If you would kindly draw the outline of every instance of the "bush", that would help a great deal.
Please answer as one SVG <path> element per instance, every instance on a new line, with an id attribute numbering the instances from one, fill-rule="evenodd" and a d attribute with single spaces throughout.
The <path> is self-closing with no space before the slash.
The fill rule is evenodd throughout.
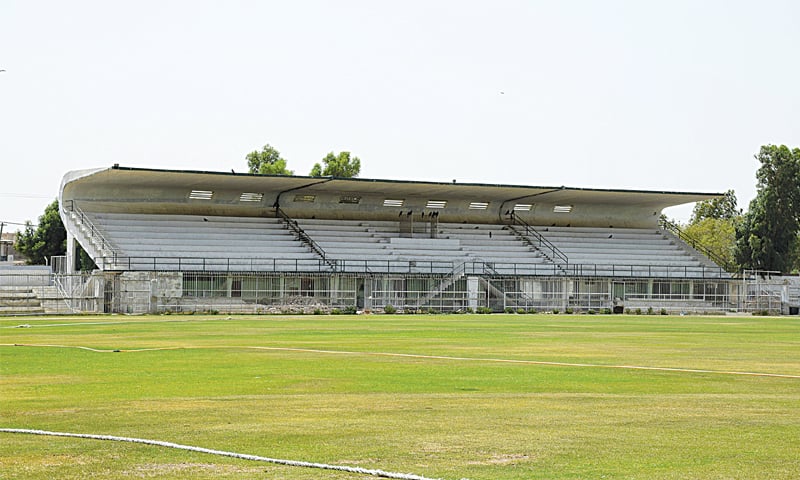
<path id="1" fill-rule="evenodd" d="M 384 312 L 387 314 L 394 314 L 398 311 L 397 310 L 393 305 L 389 304 L 387 304 L 384 308 Z"/>
<path id="2" fill-rule="evenodd" d="M 464 312 L 467 314 L 473 314 L 474 312 L 474 311 L 471 307 L 467 307 Z"/>
<path id="3" fill-rule="evenodd" d="M 484 307 L 482 306 L 477 308 L 477 313 L 480 314 L 489 314 L 493 313 L 492 309 L 488 307 Z"/>
<path id="4" fill-rule="evenodd" d="M 641 308 L 636 308 L 635 313 L 637 315 L 641 315 L 642 313 L 642 312 Z"/>
<path id="5" fill-rule="evenodd" d="M 346 307 L 345 308 L 343 311 L 345 314 L 350 314 L 350 315 L 358 313 L 357 312 L 357 310 L 356 306 L 351 305 Z"/>
<path id="6" fill-rule="evenodd" d="M 342 311 L 338 308 L 334 308 L 331 310 L 331 314 L 334 315 L 341 315 L 342 313 Z"/>
<path id="7" fill-rule="evenodd" d="M 559 309 L 555 308 L 553 310 L 552 308 L 552 313 L 555 314 L 559 314 Z"/>
<path id="8" fill-rule="evenodd" d="M 574 312 L 575 311 L 571 308 L 566 308 L 565 310 L 565 314 L 573 314 Z"/>
<path id="9" fill-rule="evenodd" d="M 663 308 L 660 310 L 660 314 L 663 315 L 667 315 L 668 313 L 666 309 L 664 308 Z"/>
<path id="10" fill-rule="evenodd" d="M 648 307 L 647 311 L 647 315 L 654 315 L 654 309 L 652 307 Z"/>
<path id="11" fill-rule="evenodd" d="M 439 314 L 442 313 L 433 308 L 429 308 L 427 312 L 429 314 Z"/>
<path id="12" fill-rule="evenodd" d="M 603 314 L 608 315 L 612 314 L 612 309 L 608 308 L 603 308 L 601 312 Z"/>
<path id="13" fill-rule="evenodd" d="M 321 309 L 319 308 L 315 308 L 313 312 L 314 315 L 322 315 L 323 313 Z"/>
<path id="14" fill-rule="evenodd" d="M 586 312 L 590 315 L 594 315 L 596 313 L 595 310 L 591 309 L 590 309 Z"/>
<path id="15" fill-rule="evenodd" d="M 536 314 L 537 312 L 537 310 L 535 309 L 530 309 L 526 312 L 529 314 Z"/>
<path id="16" fill-rule="evenodd" d="M 518 314 L 523 314 L 527 313 L 525 309 L 523 308 L 518 308 L 516 312 Z"/>
<path id="17" fill-rule="evenodd" d="M 509 306 L 506 306 L 504 310 L 506 314 L 511 314 L 515 313 L 515 311 L 513 307 Z"/>

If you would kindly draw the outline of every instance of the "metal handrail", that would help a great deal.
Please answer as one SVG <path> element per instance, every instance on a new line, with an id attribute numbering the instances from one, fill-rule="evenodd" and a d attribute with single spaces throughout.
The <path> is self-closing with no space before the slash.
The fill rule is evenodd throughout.
<path id="1" fill-rule="evenodd" d="M 662 228 L 670 232 L 699 252 L 709 258 L 728 272 L 732 272 L 736 270 L 734 266 L 732 265 L 718 253 L 684 232 L 678 225 L 662 217 L 660 220 L 660 224 Z"/>
<path id="2" fill-rule="evenodd" d="M 307 245 L 326 263 L 335 270 L 337 269 L 336 261 L 328 258 L 324 250 L 321 246 L 302 229 L 297 222 L 288 216 L 280 207 L 276 207 L 276 213 L 293 232 L 299 240 Z"/>
<path id="3" fill-rule="evenodd" d="M 727 280 L 730 276 L 722 267 L 675 265 L 657 265 L 571 264 L 562 267 L 553 264 L 505 263 L 494 262 L 491 266 L 484 261 L 459 262 L 427 260 L 329 260 L 337 262 L 337 272 L 350 273 L 381 273 L 436 274 L 447 276 L 462 270 L 465 275 L 562 277 L 629 278 L 666 278 Z M 142 256 L 115 256 L 113 266 L 117 269 L 152 271 L 218 271 L 237 272 L 256 271 L 279 272 L 310 272 L 331 273 L 330 264 L 319 259 L 250 257 L 164 257 Z"/>
<path id="4" fill-rule="evenodd" d="M 77 206 L 73 200 L 67 200 L 62 206 L 65 212 L 71 212 L 78 215 L 80 222 L 87 227 L 87 232 L 91 238 L 98 238 L 101 244 L 100 248 L 104 258 L 106 258 L 105 251 L 108 250 L 113 254 L 111 259 L 115 259 L 118 257 L 119 253 L 112 243 L 105 238 L 100 229 L 95 226 L 87 215 Z"/>
<path id="5" fill-rule="evenodd" d="M 531 236 L 537 240 L 539 244 L 538 249 L 543 246 L 551 252 L 553 256 L 553 260 L 555 263 L 555 259 L 561 260 L 561 263 L 568 264 L 569 262 L 567 255 L 564 253 L 526 222 L 517 215 L 510 215 L 512 222 L 526 229 L 524 235 L 527 237 Z"/>

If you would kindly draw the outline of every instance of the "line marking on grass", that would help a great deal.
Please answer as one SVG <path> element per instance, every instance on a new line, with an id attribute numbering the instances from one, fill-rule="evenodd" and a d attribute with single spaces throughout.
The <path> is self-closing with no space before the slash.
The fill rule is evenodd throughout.
<path id="1" fill-rule="evenodd" d="M 177 449 L 247 460 L 264 462 L 287 466 L 311 468 L 340 471 L 385 478 L 405 480 L 438 480 L 409 473 L 399 473 L 373 469 L 301 461 L 278 459 L 253 455 L 204 448 L 156 440 L 106 435 L 84 434 L 28 429 L 0 428 L 0 432 L 9 433 L 78 438 L 87 439 L 123 442 L 136 443 Z"/>
<path id="2" fill-rule="evenodd" d="M 338 355 L 365 356 L 378 356 L 438 360 L 501 363 L 586 368 L 622 369 L 669 372 L 764 377 L 800 379 L 800 374 L 790 374 L 755 372 L 700 369 L 673 367 L 579 363 L 483 357 L 464 357 L 386 352 L 350 351 L 301 348 L 289 347 L 252 346 L 187 346 L 159 347 L 135 349 L 98 349 L 82 346 L 43 344 L 0 344 L 0 347 L 30 347 L 53 348 L 69 348 L 80 349 L 98 353 L 133 353 L 154 351 L 216 349 L 233 349 L 277 351 Z"/>

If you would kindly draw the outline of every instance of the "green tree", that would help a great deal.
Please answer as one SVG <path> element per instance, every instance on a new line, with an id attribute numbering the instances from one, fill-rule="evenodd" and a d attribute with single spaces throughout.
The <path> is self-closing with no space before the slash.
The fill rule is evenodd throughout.
<path id="1" fill-rule="evenodd" d="M 792 270 L 800 226 L 800 148 L 790 149 L 784 145 L 778 146 L 769 145 L 761 147 L 759 154 L 755 158 L 762 164 L 757 173 L 757 195 L 736 232 L 737 239 L 736 260 L 744 268 L 749 269 L 788 272 Z"/>
<path id="2" fill-rule="evenodd" d="M 51 204 L 47 206 L 42 216 L 39 217 L 38 226 L 35 231 L 30 221 L 26 222 L 24 231 L 19 235 L 14 248 L 28 258 L 28 264 L 37 265 L 45 265 L 50 257 L 64 255 L 66 251 L 66 230 L 60 218 L 58 200 L 54 200 Z"/>
<path id="3" fill-rule="evenodd" d="M 725 262 L 725 266 L 735 266 L 736 236 L 736 226 L 740 220 L 739 218 L 733 219 L 707 217 L 694 222 L 683 228 L 685 234 L 713 252 L 721 259 Z"/>
<path id="4" fill-rule="evenodd" d="M 738 208 L 736 196 L 734 190 L 728 190 L 722 197 L 701 201 L 696 204 L 688 225 L 682 229 L 685 234 L 713 252 L 724 261 L 726 267 L 735 267 L 736 237 L 736 228 L 742 218 L 742 211 Z"/>
<path id="5" fill-rule="evenodd" d="M 246 158 L 248 165 L 249 173 L 255 174 L 276 175 L 294 175 L 293 171 L 287 169 L 287 161 L 281 157 L 280 152 L 267 143 L 260 152 L 256 150 L 247 154 Z"/>
<path id="6" fill-rule="evenodd" d="M 359 157 L 351 156 L 350 152 L 344 151 L 336 155 L 332 151 L 323 158 L 324 168 L 318 162 L 313 166 L 309 175 L 313 177 L 328 176 L 347 178 L 358 177 L 361 167 L 361 163 Z"/>
<path id="7" fill-rule="evenodd" d="M 737 205 L 737 199 L 734 190 L 729 190 L 721 197 L 697 202 L 694 208 L 690 221 L 690 225 L 701 221 L 708 218 L 716 219 L 733 220 L 737 219 L 742 216 L 742 211 Z"/>

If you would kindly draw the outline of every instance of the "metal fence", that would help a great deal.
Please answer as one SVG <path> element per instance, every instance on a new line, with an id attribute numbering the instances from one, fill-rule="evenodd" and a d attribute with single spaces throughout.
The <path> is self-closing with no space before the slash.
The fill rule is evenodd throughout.
<path id="1" fill-rule="evenodd" d="M 176 271 L 104 272 L 71 275 L 51 273 L 47 270 L 28 273 L 0 268 L 0 315 L 22 315 L 84 313 L 118 313 L 129 314 L 207 312 L 232 313 L 324 313 L 352 311 L 454 312 L 485 311 L 600 313 L 610 311 L 653 313 L 705 313 L 754 312 L 775 314 L 796 312 L 776 288 L 775 282 L 758 276 L 735 280 L 713 279 L 620 278 L 551 276 L 535 277 L 490 274 L 484 269 L 479 274 L 467 267 L 441 274 L 401 273 L 303 273 Z"/>

